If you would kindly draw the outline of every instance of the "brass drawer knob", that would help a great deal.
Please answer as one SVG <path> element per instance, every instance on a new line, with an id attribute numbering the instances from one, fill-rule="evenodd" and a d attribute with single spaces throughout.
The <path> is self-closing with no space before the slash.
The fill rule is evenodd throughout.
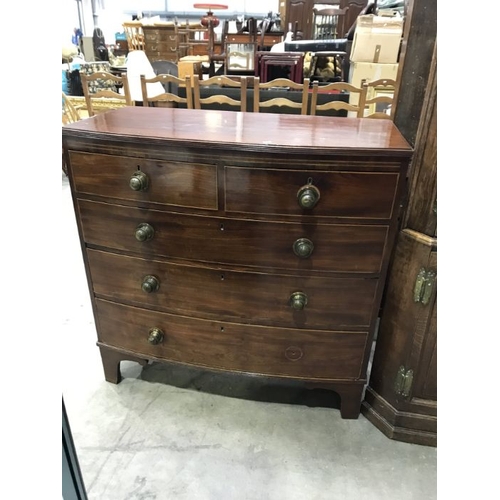
<path id="1" fill-rule="evenodd" d="M 146 293 L 151 293 L 155 292 L 159 289 L 160 283 L 157 277 L 156 277 L 152 275 L 148 275 L 143 278 L 141 289 Z"/>
<path id="2" fill-rule="evenodd" d="M 312 209 L 317 203 L 320 197 L 320 193 L 319 189 L 311 184 L 308 184 L 301 187 L 298 192 L 297 195 L 298 202 L 300 207 L 304 209 Z"/>
<path id="3" fill-rule="evenodd" d="M 290 297 L 290 304 L 293 309 L 298 310 L 303 310 L 307 304 L 308 300 L 306 294 L 302 292 L 294 292 Z"/>
<path id="4" fill-rule="evenodd" d="M 142 242 L 145 241 L 151 240 L 154 236 L 154 230 L 153 228 L 150 224 L 146 223 L 142 223 L 137 226 L 137 227 L 135 231 L 135 236 L 137 240 Z"/>
<path id="5" fill-rule="evenodd" d="M 294 242 L 293 246 L 293 250 L 296 255 L 301 258 L 306 258 L 310 257 L 314 249 L 314 245 L 312 241 L 306 238 L 299 238 Z"/>
<path id="6" fill-rule="evenodd" d="M 158 328 L 155 327 L 151 329 L 150 328 L 149 333 L 148 342 L 153 345 L 156 345 L 162 342 L 164 337 L 164 333 Z"/>
<path id="7" fill-rule="evenodd" d="M 148 177 L 145 173 L 141 171 L 136 171 L 132 176 L 129 181 L 129 185 L 132 190 L 137 191 L 143 191 L 147 190 L 149 183 Z"/>

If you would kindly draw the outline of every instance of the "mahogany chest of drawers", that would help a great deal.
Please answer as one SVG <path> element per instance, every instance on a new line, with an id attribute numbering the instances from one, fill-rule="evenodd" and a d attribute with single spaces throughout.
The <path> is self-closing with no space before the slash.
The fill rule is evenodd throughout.
<path id="1" fill-rule="evenodd" d="M 411 149 L 391 121 L 313 116 L 243 113 L 227 111 L 126 107 L 63 127 L 63 143 L 106 381 L 120 382 L 120 360 L 177 362 L 209 369 L 298 379 L 310 386 L 335 390 L 341 396 L 341 416 L 357 419 L 390 254 L 397 228 L 400 200 Z"/>

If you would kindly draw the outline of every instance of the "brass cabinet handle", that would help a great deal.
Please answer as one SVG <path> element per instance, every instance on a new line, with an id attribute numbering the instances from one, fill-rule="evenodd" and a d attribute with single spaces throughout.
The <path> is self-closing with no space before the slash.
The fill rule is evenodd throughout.
<path id="1" fill-rule="evenodd" d="M 142 223 L 137 226 L 137 227 L 135 231 L 135 236 L 137 240 L 142 242 L 145 241 L 151 240 L 154 236 L 154 230 L 153 228 L 150 224 L 146 223 Z"/>
<path id="2" fill-rule="evenodd" d="M 301 258 L 306 258 L 310 257 L 314 249 L 314 245 L 312 241 L 306 238 L 299 238 L 294 242 L 293 246 L 293 250 L 296 255 Z"/>
<path id="3" fill-rule="evenodd" d="M 149 330 L 148 342 L 153 345 L 156 345 L 162 342 L 164 337 L 164 333 L 159 328 L 155 327 Z"/>
<path id="4" fill-rule="evenodd" d="M 298 202 L 300 207 L 304 209 L 312 209 L 318 202 L 320 197 L 320 193 L 319 189 L 311 184 L 308 184 L 301 187 L 298 192 L 297 195 Z"/>
<path id="5" fill-rule="evenodd" d="M 290 304 L 293 309 L 298 310 L 303 310 L 307 304 L 308 300 L 306 294 L 302 292 L 294 292 L 290 297 Z"/>
<path id="6" fill-rule="evenodd" d="M 144 292 L 147 293 L 151 293 L 155 292 L 159 289 L 160 283 L 157 277 L 156 277 L 152 275 L 148 275 L 143 278 L 143 279 L 141 287 Z"/>
<path id="7" fill-rule="evenodd" d="M 129 185 L 132 190 L 137 191 L 143 191 L 147 190 L 149 182 L 148 177 L 145 173 L 141 171 L 136 171 L 132 176 L 129 181 Z"/>

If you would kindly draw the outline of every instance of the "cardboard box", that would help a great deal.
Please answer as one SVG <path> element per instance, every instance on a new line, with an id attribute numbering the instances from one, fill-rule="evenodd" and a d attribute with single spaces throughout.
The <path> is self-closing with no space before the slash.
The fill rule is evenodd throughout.
<path id="1" fill-rule="evenodd" d="M 348 81 L 356 87 L 360 88 L 363 81 L 372 81 L 380 79 L 388 79 L 397 80 L 398 72 L 398 63 L 388 64 L 356 62 L 351 62 Z M 359 101 L 359 94 L 350 94 L 349 99 L 349 104 L 357 105 Z M 349 111 L 348 116 L 356 116 L 356 113 L 350 112 Z"/>
<path id="2" fill-rule="evenodd" d="M 403 29 L 403 19 L 399 17 L 390 17 L 370 15 L 362 15 L 357 18 L 357 23 L 354 35 L 350 57 L 350 61 L 357 62 L 386 63 L 398 63 L 399 52 Z"/>

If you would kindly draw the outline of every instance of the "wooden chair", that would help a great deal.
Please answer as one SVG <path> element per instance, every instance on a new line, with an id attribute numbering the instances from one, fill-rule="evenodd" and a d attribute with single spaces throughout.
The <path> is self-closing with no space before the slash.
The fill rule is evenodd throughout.
<path id="1" fill-rule="evenodd" d="M 121 76 L 114 75 L 107 72 L 99 71 L 89 75 L 81 73 L 81 77 L 82 87 L 89 117 L 94 116 L 95 112 L 93 104 L 94 100 L 106 100 L 113 99 L 114 107 L 131 106 L 134 104 L 131 98 L 129 85 L 126 73 Z M 99 81 L 106 82 L 108 86 L 106 88 L 102 88 L 97 85 L 91 88 L 91 82 L 99 83 Z M 123 89 L 123 94 L 119 93 L 117 89 L 109 86 L 110 83 L 122 85 Z"/>
<path id="2" fill-rule="evenodd" d="M 128 49 L 129 51 L 138 50 L 145 50 L 145 38 L 144 33 L 142 27 L 142 23 L 138 21 L 129 21 L 122 24 L 127 39 Z"/>
<path id="3" fill-rule="evenodd" d="M 62 123 L 63 125 L 76 122 L 82 119 L 77 108 L 70 100 L 66 94 L 62 91 Z"/>
<path id="4" fill-rule="evenodd" d="M 194 108 L 197 109 L 202 109 L 202 104 L 223 104 L 235 107 L 239 107 L 239 111 L 246 112 L 247 110 L 247 87 L 248 89 L 247 77 L 244 76 L 238 79 L 233 79 L 226 76 L 216 76 L 201 80 L 197 75 L 193 75 L 193 86 Z M 240 99 L 238 100 L 221 93 L 203 98 L 200 96 L 201 92 L 201 87 L 206 87 L 212 85 L 216 85 L 222 87 L 240 88 Z"/>
<path id="5" fill-rule="evenodd" d="M 72 123 L 76 122 L 82 119 L 77 109 L 70 100 L 66 94 L 62 92 L 62 126 Z M 65 160 L 64 151 L 63 149 L 62 156 L 62 170 L 67 177 L 68 173 L 67 166 Z"/>
<path id="6" fill-rule="evenodd" d="M 326 39 L 333 39 L 342 38 L 343 34 L 338 34 L 338 27 L 341 23 L 340 18 L 346 15 L 349 7 L 340 8 L 338 4 L 337 6 L 332 8 L 320 9 L 313 8 L 313 39 L 317 40 Z"/>
<path id="7" fill-rule="evenodd" d="M 343 110 L 356 113 L 356 117 L 361 107 L 361 102 L 366 91 L 366 89 L 356 87 L 346 82 L 336 82 L 320 86 L 317 81 L 313 82 L 311 101 L 311 107 L 310 114 L 315 116 L 317 111 L 336 110 Z M 350 96 L 354 93 L 359 95 L 359 100 L 357 105 L 339 100 L 334 99 L 322 104 L 318 104 L 318 94 L 320 91 L 325 92 L 348 92 Z"/>
<path id="8" fill-rule="evenodd" d="M 184 80 L 173 75 L 169 74 L 159 74 L 151 78 L 146 78 L 144 74 L 140 76 L 143 107 L 149 107 L 151 103 L 170 103 L 174 106 L 180 104 L 186 104 L 188 109 L 193 109 L 192 89 L 190 76 L 186 76 Z M 172 88 L 171 92 L 166 91 L 162 93 L 152 96 L 148 96 L 148 83 L 157 83 L 157 82 L 161 83 L 164 88 Z M 173 86 L 177 89 L 182 86 L 185 86 L 186 90 L 186 97 L 181 97 L 173 91 Z"/>
<path id="9" fill-rule="evenodd" d="M 394 93 L 396 86 L 396 81 L 391 79 L 380 79 L 373 81 L 366 81 L 361 84 L 364 90 L 360 98 L 358 117 L 363 118 L 375 118 L 392 120 L 392 115 L 382 111 L 377 111 L 377 104 L 386 104 L 389 110 L 394 101 Z"/>
<path id="10" fill-rule="evenodd" d="M 199 51 L 203 53 L 204 58 L 203 62 L 210 63 L 209 52 L 209 30 L 200 24 L 190 25 L 188 19 L 182 26 L 175 18 L 174 27 L 176 46 L 176 54 L 177 62 L 182 58 L 187 56 L 198 55 Z"/>
<path id="11" fill-rule="evenodd" d="M 347 52 L 343 51 L 321 51 L 317 52 L 312 52 L 309 69 L 309 78 L 313 81 L 317 81 L 326 83 L 339 82 L 346 82 L 349 70 L 349 61 Z"/>
<path id="12" fill-rule="evenodd" d="M 209 46 L 208 50 L 209 62 L 209 77 L 215 76 L 216 70 L 215 64 L 219 64 L 223 66 L 225 71 L 225 66 L 227 57 L 225 52 L 226 46 L 226 40 L 228 35 L 229 25 L 228 21 L 222 20 L 221 22 L 223 23 L 222 27 L 220 43 L 221 50 L 219 54 L 215 49 L 216 45 L 214 28 L 212 22 L 213 21 L 209 21 L 208 27 L 209 31 Z"/>
<path id="13" fill-rule="evenodd" d="M 296 109 L 300 109 L 300 114 L 306 115 L 308 112 L 309 86 L 310 81 L 309 78 L 305 78 L 301 84 L 288 79 L 282 78 L 275 79 L 268 82 L 261 82 L 259 77 L 254 77 L 254 107 L 253 111 L 256 113 L 260 112 L 260 108 L 268 108 L 274 106 L 284 106 Z M 261 90 L 270 89 L 273 88 L 280 88 L 289 90 L 291 92 L 295 90 L 300 92 L 301 98 L 300 103 L 284 97 L 280 97 L 272 98 L 261 102 Z"/>

